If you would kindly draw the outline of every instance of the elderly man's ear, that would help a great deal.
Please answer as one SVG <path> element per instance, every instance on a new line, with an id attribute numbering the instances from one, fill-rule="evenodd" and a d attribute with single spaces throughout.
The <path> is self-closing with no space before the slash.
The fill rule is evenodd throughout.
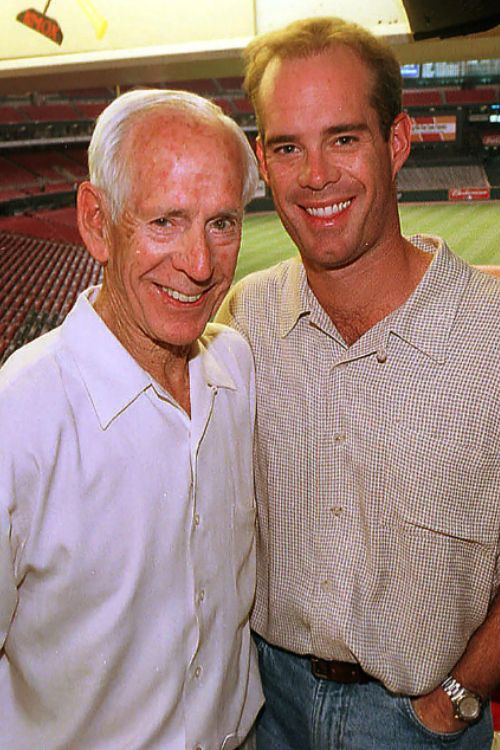
<path id="1" fill-rule="evenodd" d="M 79 185 L 77 196 L 77 216 L 79 232 L 90 254 L 102 265 L 106 265 L 109 255 L 109 214 L 104 197 L 101 191 L 89 182 L 85 181 Z"/>

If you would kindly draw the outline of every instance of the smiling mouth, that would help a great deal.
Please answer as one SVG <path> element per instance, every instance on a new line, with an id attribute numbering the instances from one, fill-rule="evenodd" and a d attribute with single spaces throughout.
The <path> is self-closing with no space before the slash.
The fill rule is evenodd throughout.
<path id="1" fill-rule="evenodd" d="M 336 215 L 347 209 L 351 205 L 352 201 L 351 199 L 338 203 L 334 203 L 330 205 L 323 207 L 313 208 L 315 207 L 306 207 L 305 210 L 308 214 L 315 217 L 326 218 Z"/>
<path id="2" fill-rule="evenodd" d="M 164 286 L 160 286 L 161 290 L 174 300 L 185 303 L 194 303 L 201 299 L 203 293 L 195 295 L 187 295 L 169 287 Z"/>

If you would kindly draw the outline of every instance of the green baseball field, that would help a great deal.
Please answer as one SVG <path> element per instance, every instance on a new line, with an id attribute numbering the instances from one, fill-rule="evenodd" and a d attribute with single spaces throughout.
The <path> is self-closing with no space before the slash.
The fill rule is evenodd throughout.
<path id="1" fill-rule="evenodd" d="M 419 232 L 439 235 L 445 238 L 451 248 L 472 264 L 483 265 L 500 265 L 500 202 L 467 203 L 400 204 L 400 211 L 403 233 L 408 235 Z M 264 214 L 247 214 L 244 225 L 242 245 L 235 277 L 236 280 L 253 271 L 267 267 L 291 256 L 297 252 L 295 247 L 283 228 L 275 212 Z"/>

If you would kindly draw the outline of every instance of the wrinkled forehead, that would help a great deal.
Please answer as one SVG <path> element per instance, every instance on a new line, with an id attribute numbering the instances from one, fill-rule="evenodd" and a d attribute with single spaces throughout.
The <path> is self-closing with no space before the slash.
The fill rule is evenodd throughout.
<path id="1" fill-rule="evenodd" d="M 243 163 L 241 149 L 235 135 L 221 121 L 195 113 L 164 109 L 139 116 L 131 125 L 122 144 L 121 158 L 126 162 L 129 179 L 139 175 L 145 175 L 163 165 L 162 169 L 181 161 L 192 160 L 206 166 L 211 158 L 226 162 L 227 169 L 243 170 Z"/>
<path id="2" fill-rule="evenodd" d="M 198 113 L 186 112 L 165 107 L 161 109 L 139 113 L 131 119 L 123 143 L 124 149 L 139 148 L 138 156 L 142 160 L 146 154 L 160 147 L 175 148 L 182 144 L 187 148 L 190 144 L 210 139 L 214 139 L 222 145 L 224 141 L 225 129 L 220 123 Z"/>
<path id="3" fill-rule="evenodd" d="M 147 117 L 138 119 L 123 141 L 122 152 L 123 177 L 122 190 L 122 208 L 134 212 L 163 202 L 178 206 L 196 203 L 206 206 L 222 202 L 238 209 L 243 198 L 244 170 L 244 161 L 237 137 L 222 123 L 209 119 L 194 118 L 184 114 L 156 112 Z"/>

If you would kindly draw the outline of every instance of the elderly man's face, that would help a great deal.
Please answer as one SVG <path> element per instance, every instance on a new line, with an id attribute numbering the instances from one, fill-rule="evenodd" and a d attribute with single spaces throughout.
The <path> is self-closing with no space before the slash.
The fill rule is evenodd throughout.
<path id="1" fill-rule="evenodd" d="M 230 286 L 234 273 L 240 242 L 243 210 L 242 199 L 243 171 L 241 153 L 234 138 L 223 127 L 190 122 L 184 115 L 158 113 L 138 123 L 123 143 L 122 156 L 128 160 L 129 190 L 124 211 L 116 224 L 111 226 L 103 303 L 100 312 L 110 328 L 131 351 L 146 348 L 152 343 L 184 348 L 199 337 Z"/>

